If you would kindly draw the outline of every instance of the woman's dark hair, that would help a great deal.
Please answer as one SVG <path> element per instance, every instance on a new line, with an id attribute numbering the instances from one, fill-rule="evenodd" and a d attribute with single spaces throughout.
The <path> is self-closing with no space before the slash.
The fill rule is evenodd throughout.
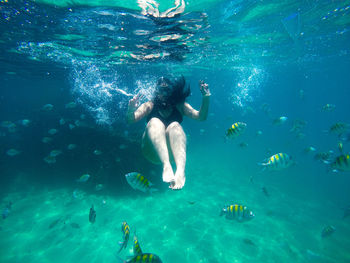
<path id="1" fill-rule="evenodd" d="M 162 108 L 165 108 L 171 105 L 174 106 L 185 101 L 185 100 L 191 93 L 189 84 L 188 86 L 183 75 L 181 77 L 172 81 L 168 78 L 162 77 L 157 81 L 157 87 L 155 93 L 154 99 L 153 100 L 154 104 Z"/>

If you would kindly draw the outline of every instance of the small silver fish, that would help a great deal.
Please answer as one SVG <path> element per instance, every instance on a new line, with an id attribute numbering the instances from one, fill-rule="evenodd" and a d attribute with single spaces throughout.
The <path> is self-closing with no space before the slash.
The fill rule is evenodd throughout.
<path id="1" fill-rule="evenodd" d="M 52 110 L 54 106 L 51 104 L 46 104 L 41 108 L 45 111 L 51 111 Z"/>
<path id="2" fill-rule="evenodd" d="M 16 126 L 13 122 L 9 121 L 2 121 L 0 124 L 1 127 L 5 128 L 9 128 L 16 127 Z"/>
<path id="3" fill-rule="evenodd" d="M 88 181 L 90 177 L 90 175 L 88 174 L 83 174 L 80 178 L 76 180 L 76 182 L 83 183 Z"/>
<path id="4" fill-rule="evenodd" d="M 310 146 L 304 149 L 305 154 L 306 153 L 315 152 L 316 150 L 317 149 L 312 146 Z"/>
<path id="5" fill-rule="evenodd" d="M 62 118 L 59 120 L 59 124 L 62 125 L 64 125 L 66 122 L 66 120 Z"/>
<path id="6" fill-rule="evenodd" d="M 74 121 L 75 126 L 77 127 L 81 126 L 81 121 L 79 120 L 75 120 L 77 121 Z"/>
<path id="7" fill-rule="evenodd" d="M 20 124 L 26 127 L 28 127 L 30 125 L 31 121 L 27 119 L 24 119 L 20 121 Z"/>
<path id="8" fill-rule="evenodd" d="M 21 153 L 22 152 L 18 150 L 11 148 L 13 149 L 9 149 L 6 153 L 7 155 L 12 157 L 17 155 Z"/>
<path id="9" fill-rule="evenodd" d="M 46 163 L 51 164 L 56 163 L 56 158 L 53 156 L 49 156 L 51 155 L 47 156 L 43 159 Z"/>
<path id="10" fill-rule="evenodd" d="M 100 190 L 104 189 L 104 185 L 102 184 L 98 184 L 95 186 L 95 190 L 98 191 L 102 191 Z"/>
<path id="11" fill-rule="evenodd" d="M 52 140 L 52 138 L 50 137 L 43 137 L 42 140 L 43 143 L 50 143 Z"/>
<path id="12" fill-rule="evenodd" d="M 70 102 L 66 104 L 65 107 L 67 109 L 72 109 L 76 107 L 78 105 L 74 102 Z"/>
<path id="13" fill-rule="evenodd" d="M 69 144 L 67 147 L 68 150 L 73 150 L 78 146 L 75 144 Z"/>
<path id="14" fill-rule="evenodd" d="M 62 151 L 60 150 L 52 150 L 49 155 L 49 156 L 54 157 L 58 156 L 58 155 L 62 154 Z"/>
<path id="15" fill-rule="evenodd" d="M 258 136 L 262 135 L 262 131 L 260 130 L 259 129 L 256 133 L 256 136 Z"/>
<path id="16" fill-rule="evenodd" d="M 51 129 L 47 132 L 51 135 L 53 135 L 57 133 L 58 131 L 59 130 L 52 128 L 54 129 Z"/>
<path id="17" fill-rule="evenodd" d="M 93 153 L 98 156 L 99 155 L 103 154 L 102 153 L 102 151 L 96 149 L 96 151 L 95 149 Z"/>
<path id="18" fill-rule="evenodd" d="M 274 119 L 273 122 L 274 125 L 280 125 L 286 122 L 288 118 L 284 116 L 281 116 L 281 117 Z"/>
<path id="19" fill-rule="evenodd" d="M 330 164 L 332 161 L 334 152 L 331 150 L 327 152 L 320 152 L 315 154 L 314 159 L 319 161 L 325 164 Z"/>
<path id="20" fill-rule="evenodd" d="M 79 189 L 75 189 L 72 194 L 73 198 L 79 200 L 83 199 L 85 195 L 85 191 L 84 193 L 83 191 Z"/>
<path id="21" fill-rule="evenodd" d="M 327 111 L 328 112 L 332 111 L 337 107 L 333 104 L 326 104 L 322 107 L 322 111 Z"/>

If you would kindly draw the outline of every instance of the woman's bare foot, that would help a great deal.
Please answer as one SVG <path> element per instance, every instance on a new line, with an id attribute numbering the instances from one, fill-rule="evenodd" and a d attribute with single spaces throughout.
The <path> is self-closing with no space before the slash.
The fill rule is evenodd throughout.
<path id="1" fill-rule="evenodd" d="M 173 182 L 175 181 L 175 177 L 170 163 L 169 164 L 165 164 L 163 167 L 163 171 L 162 178 L 164 182 L 169 183 Z"/>
<path id="2" fill-rule="evenodd" d="M 181 173 L 177 171 L 175 175 L 175 179 L 174 183 L 172 183 L 169 187 L 174 190 L 178 190 L 183 188 L 184 185 L 186 180 L 184 172 L 181 172 Z"/>

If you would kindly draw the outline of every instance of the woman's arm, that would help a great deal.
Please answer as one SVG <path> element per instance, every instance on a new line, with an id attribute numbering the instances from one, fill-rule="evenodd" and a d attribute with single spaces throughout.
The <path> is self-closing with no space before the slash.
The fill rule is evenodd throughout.
<path id="1" fill-rule="evenodd" d="M 153 102 L 149 101 L 142 104 L 138 107 L 137 108 L 138 100 L 138 96 L 135 96 L 129 101 L 127 115 L 127 119 L 128 123 L 132 123 L 136 122 L 140 120 L 146 116 L 152 111 L 153 107 Z"/>
<path id="2" fill-rule="evenodd" d="M 202 103 L 199 111 L 193 109 L 191 105 L 185 102 L 183 105 L 182 110 L 183 114 L 186 116 L 196 120 L 203 121 L 207 119 L 208 113 L 210 97 L 211 95 L 207 84 L 202 81 L 200 81 L 200 88 L 202 95 Z"/>

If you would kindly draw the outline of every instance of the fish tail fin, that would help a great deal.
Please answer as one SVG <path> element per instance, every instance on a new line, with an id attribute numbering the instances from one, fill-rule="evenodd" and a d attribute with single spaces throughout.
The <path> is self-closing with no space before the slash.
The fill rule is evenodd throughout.
<path id="1" fill-rule="evenodd" d="M 329 173 L 327 174 L 332 173 L 338 173 L 339 172 L 336 168 L 332 167 L 331 163 L 329 163 L 331 162 L 327 163 L 326 169 L 326 173 Z"/>
<path id="2" fill-rule="evenodd" d="M 116 254 L 116 259 L 117 259 L 116 263 L 125 263 L 128 262 L 122 259 L 122 258 L 117 255 Z"/>
<path id="3" fill-rule="evenodd" d="M 125 245 L 124 246 L 124 242 L 120 241 L 119 240 L 120 249 L 119 247 L 118 253 L 120 253 L 122 249 L 123 249 Z"/>
<path id="4" fill-rule="evenodd" d="M 265 163 L 259 162 L 256 164 L 262 167 L 261 170 L 261 171 L 265 171 L 267 168 L 267 164 Z"/>

